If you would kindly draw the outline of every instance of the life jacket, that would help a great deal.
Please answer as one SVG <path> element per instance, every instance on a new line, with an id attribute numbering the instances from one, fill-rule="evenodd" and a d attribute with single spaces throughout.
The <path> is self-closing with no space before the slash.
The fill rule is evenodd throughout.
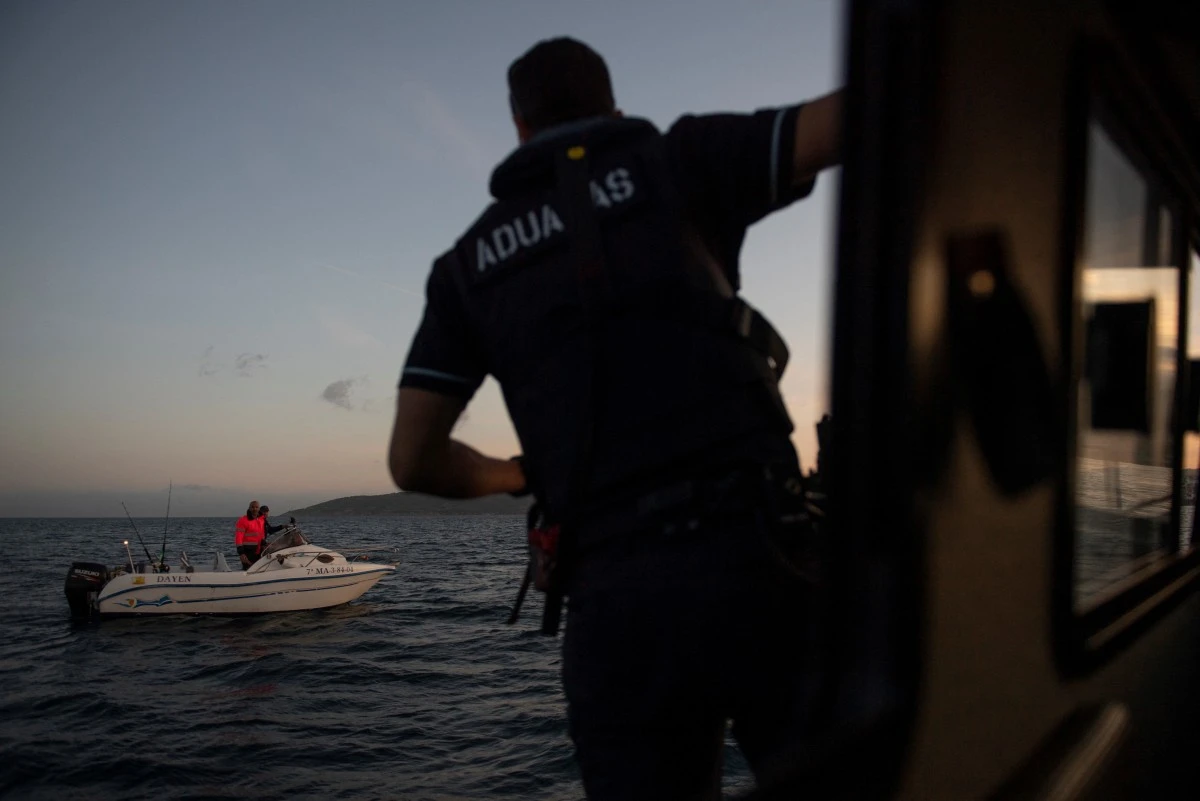
<path id="1" fill-rule="evenodd" d="M 245 515 L 237 522 L 235 534 L 235 546 L 259 546 L 264 538 L 264 521 L 260 516 L 252 520 Z"/>
<path id="2" fill-rule="evenodd" d="M 445 256 L 487 364 L 500 385 L 520 442 L 526 471 L 553 517 L 563 516 L 581 455 L 579 432 L 593 426 L 584 498 L 597 505 L 660 476 L 726 462 L 768 460 L 788 455 L 791 424 L 778 390 L 777 364 L 734 329 L 726 317 L 750 310 L 714 277 L 713 258 L 693 227 L 677 191 L 662 134 L 647 120 L 608 119 L 522 146 L 494 171 L 490 188 L 496 200 Z M 602 239 L 604 276 L 585 289 L 571 255 L 564 194 L 556 182 L 557 151 L 569 147 L 586 148 L 593 206 Z"/>

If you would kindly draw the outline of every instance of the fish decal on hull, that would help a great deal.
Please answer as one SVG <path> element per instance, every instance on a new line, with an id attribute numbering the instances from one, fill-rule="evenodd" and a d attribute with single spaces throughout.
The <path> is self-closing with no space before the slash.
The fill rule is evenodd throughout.
<path id="1" fill-rule="evenodd" d="M 147 601 L 131 598 L 125 600 L 125 605 L 131 608 L 137 608 L 143 606 L 149 606 L 160 607 L 172 603 L 171 599 L 167 594 L 157 600 L 151 601 Z"/>

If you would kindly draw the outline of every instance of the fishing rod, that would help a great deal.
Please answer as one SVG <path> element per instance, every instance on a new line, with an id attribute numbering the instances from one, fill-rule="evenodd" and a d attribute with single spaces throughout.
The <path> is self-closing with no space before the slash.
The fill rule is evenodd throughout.
<path id="1" fill-rule="evenodd" d="M 171 491 L 173 488 L 173 480 L 169 486 L 168 501 L 166 515 L 164 522 L 164 533 L 162 549 L 160 560 L 160 566 L 165 565 L 165 552 L 167 540 L 167 530 L 169 519 L 169 515 L 171 496 Z"/>
<path id="2" fill-rule="evenodd" d="M 149 563 L 153 564 L 153 559 L 144 542 L 139 531 L 130 514 L 124 502 L 122 500 L 121 504 L 126 513 L 128 518 L 136 533 L 140 543 L 141 543 L 146 554 Z"/>

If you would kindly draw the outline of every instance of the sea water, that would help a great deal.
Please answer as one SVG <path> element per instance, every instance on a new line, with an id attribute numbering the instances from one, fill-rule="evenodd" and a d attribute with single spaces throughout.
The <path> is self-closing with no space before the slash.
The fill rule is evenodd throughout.
<path id="1" fill-rule="evenodd" d="M 124 562 L 124 539 L 138 561 L 146 557 L 127 519 L 0 519 L 0 544 L 6 557 L 0 621 L 0 795 L 7 799 L 487 799 L 578 799 L 584 797 L 567 731 L 560 679 L 560 640 L 537 634 L 542 596 L 531 591 L 518 624 L 505 625 L 525 566 L 524 519 L 518 516 L 391 517 L 302 520 L 314 544 L 337 549 L 399 547 L 399 568 L 352 604 L 328 610 L 245 617 L 147 617 L 72 623 L 62 587 L 71 561 Z M 167 527 L 167 562 L 176 566 L 181 549 L 198 565 L 211 563 L 212 552 L 220 548 L 234 565 L 233 518 L 171 520 Z M 730 744 L 726 756 L 726 794 L 736 795 L 752 786 L 745 764 Z M 163 545 L 163 520 L 136 521 L 156 560 Z"/>

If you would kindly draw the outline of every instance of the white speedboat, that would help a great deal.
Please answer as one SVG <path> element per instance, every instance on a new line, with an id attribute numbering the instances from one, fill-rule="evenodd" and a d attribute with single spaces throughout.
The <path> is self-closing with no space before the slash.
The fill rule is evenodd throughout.
<path id="1" fill-rule="evenodd" d="M 113 569 L 98 563 L 73 562 L 66 580 L 66 593 L 73 617 L 86 619 L 96 616 L 186 614 L 249 614 L 317 609 L 345 604 L 360 597 L 386 575 L 395 570 L 395 562 L 367 561 L 380 551 L 337 552 L 311 544 L 298 528 L 290 527 L 270 543 L 256 563 L 247 569 L 230 568 L 219 550 L 206 565 L 198 566 L 184 553 L 177 568 L 129 561 Z"/>

